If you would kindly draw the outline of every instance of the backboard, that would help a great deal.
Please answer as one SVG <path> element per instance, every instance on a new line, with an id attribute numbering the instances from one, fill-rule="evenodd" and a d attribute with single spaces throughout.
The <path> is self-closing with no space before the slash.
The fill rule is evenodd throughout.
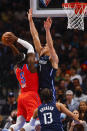
<path id="1" fill-rule="evenodd" d="M 65 9 L 62 8 L 62 4 L 64 3 L 77 2 L 75 1 L 83 2 L 87 2 L 87 0 L 35 0 L 30 0 L 30 8 L 34 9 L 33 10 L 33 17 L 49 17 L 47 16 L 52 17 L 67 17 Z M 43 2 L 44 1 L 46 1 L 44 2 L 48 1 L 49 3 L 46 7 Z"/>

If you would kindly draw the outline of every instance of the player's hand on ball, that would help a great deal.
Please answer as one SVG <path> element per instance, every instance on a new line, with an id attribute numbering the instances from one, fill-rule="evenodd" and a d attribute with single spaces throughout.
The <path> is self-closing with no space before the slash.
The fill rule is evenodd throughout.
<path id="1" fill-rule="evenodd" d="M 31 21 L 32 19 L 32 9 L 29 9 L 29 12 L 27 12 L 28 16 L 28 20 Z"/>
<path id="2" fill-rule="evenodd" d="M 2 43 L 7 46 L 11 46 L 15 41 L 17 41 L 18 38 L 11 32 L 7 32 L 3 34 L 2 37 Z"/>

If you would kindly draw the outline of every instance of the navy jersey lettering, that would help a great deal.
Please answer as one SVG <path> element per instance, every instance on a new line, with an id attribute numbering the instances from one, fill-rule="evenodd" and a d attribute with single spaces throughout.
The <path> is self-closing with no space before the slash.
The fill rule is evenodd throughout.
<path id="1" fill-rule="evenodd" d="M 60 111 L 58 111 L 57 107 L 56 109 L 56 104 L 52 103 L 47 103 L 49 104 L 42 104 L 38 109 L 38 115 L 41 125 L 41 131 L 63 131 L 62 124 L 60 118 Z"/>

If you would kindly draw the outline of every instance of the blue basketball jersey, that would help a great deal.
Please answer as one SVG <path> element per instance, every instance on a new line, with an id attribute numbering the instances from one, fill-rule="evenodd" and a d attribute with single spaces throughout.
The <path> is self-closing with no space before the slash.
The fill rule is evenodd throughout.
<path id="1" fill-rule="evenodd" d="M 56 109 L 56 104 L 55 104 L 52 102 L 53 103 L 43 104 L 38 108 L 38 116 L 40 121 L 41 127 L 41 131 L 63 131 L 62 124 L 60 118 L 60 113 L 61 115 L 60 111 L 58 111 L 57 107 Z"/>
<path id="2" fill-rule="evenodd" d="M 53 68 L 50 61 L 49 60 L 49 56 L 41 56 L 39 62 L 39 71 L 38 69 L 39 77 L 39 85 L 40 89 L 48 88 L 52 90 L 53 94 L 53 100 L 55 103 L 56 99 L 55 94 L 56 96 L 54 85 L 54 80 L 56 73 L 56 69 Z"/>

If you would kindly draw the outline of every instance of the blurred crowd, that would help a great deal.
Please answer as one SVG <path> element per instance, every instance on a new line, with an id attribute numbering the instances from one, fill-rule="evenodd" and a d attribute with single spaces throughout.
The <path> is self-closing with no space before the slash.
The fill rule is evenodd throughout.
<path id="1" fill-rule="evenodd" d="M 87 30 L 87 21 L 85 17 L 85 31 L 71 30 L 67 30 L 67 18 L 52 18 L 53 22 L 51 32 L 54 43 L 54 46 L 59 58 L 59 68 L 57 72 L 56 73 L 55 81 L 56 97 L 58 102 L 62 102 L 68 109 L 78 116 L 80 120 L 84 120 L 86 124 L 82 125 L 77 125 L 79 124 L 74 121 L 73 121 L 64 114 L 61 114 L 61 119 L 63 123 L 64 129 L 64 131 L 73 131 L 70 129 L 72 126 L 74 131 L 74 127 L 83 131 L 85 129 L 87 121 Z M 0 42 L 0 127 L 9 127 L 9 124 L 14 123 L 16 119 L 17 99 L 19 89 L 19 85 L 16 79 L 16 77 L 13 70 L 14 67 L 13 62 L 13 56 L 12 52 L 10 48 L 3 45 L 1 41 Z M 13 0 L 15 1 L 9 0 L 0 0 L 0 39 L 2 35 L 5 32 L 9 31 L 15 33 L 15 35 L 33 44 L 32 38 L 29 29 L 29 24 L 27 18 L 27 13 L 29 6 L 29 1 L 27 0 Z M 46 41 L 45 35 L 45 31 L 43 25 L 44 19 L 46 18 L 34 18 L 34 21 L 39 34 L 42 45 L 44 46 L 44 45 Z M 17 45 L 20 51 L 25 51 L 24 48 L 19 45 Z"/>

